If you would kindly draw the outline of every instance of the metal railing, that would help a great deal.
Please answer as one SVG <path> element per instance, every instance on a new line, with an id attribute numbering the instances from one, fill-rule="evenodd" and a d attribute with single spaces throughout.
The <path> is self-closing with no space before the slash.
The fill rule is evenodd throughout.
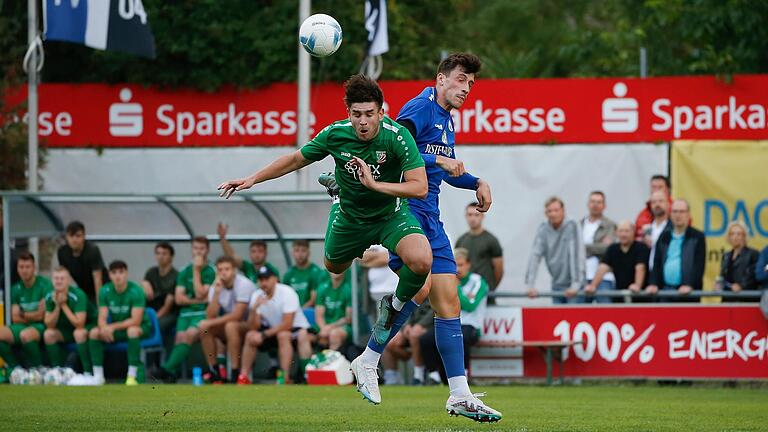
<path id="1" fill-rule="evenodd" d="M 649 300 L 656 299 L 662 300 L 679 299 L 696 299 L 716 297 L 731 300 L 757 300 L 762 296 L 763 290 L 747 290 L 738 292 L 728 291 L 693 291 L 688 294 L 680 294 L 674 290 L 661 290 L 654 294 L 650 294 L 643 292 L 636 293 L 629 290 L 605 290 L 599 291 L 591 295 L 585 295 L 584 291 L 579 291 L 574 297 L 587 300 L 592 300 L 599 297 L 618 298 L 623 298 L 628 302 L 632 299 L 645 299 Z M 524 292 L 493 291 L 489 293 L 489 297 L 494 298 L 529 298 L 528 294 Z M 537 293 L 536 297 L 555 298 L 562 298 L 566 296 L 564 291 L 541 291 Z"/>

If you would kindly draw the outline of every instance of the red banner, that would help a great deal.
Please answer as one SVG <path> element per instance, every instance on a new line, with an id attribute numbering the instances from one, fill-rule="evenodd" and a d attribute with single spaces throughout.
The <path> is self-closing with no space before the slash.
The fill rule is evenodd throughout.
<path id="1" fill-rule="evenodd" d="M 541 143 L 655 142 L 676 139 L 767 139 L 766 111 L 768 107 L 768 75 L 738 75 L 728 83 L 709 76 L 698 77 L 574 79 L 478 80 L 462 110 L 453 111 L 458 144 L 508 144 Z M 40 136 L 52 147 L 159 147 L 295 145 L 297 92 L 295 85 L 282 83 L 254 90 L 223 89 L 215 93 L 205 93 L 188 90 L 165 90 L 128 85 L 80 84 L 45 84 L 40 87 Z M 327 83 L 312 87 L 312 126 L 315 131 L 331 122 L 345 117 L 342 85 Z M 395 115 L 404 104 L 432 82 L 382 81 L 388 113 Z M 22 102 L 25 94 L 9 96 L 10 102 Z"/>
<path id="2" fill-rule="evenodd" d="M 735 378 L 768 378 L 768 321 L 764 318 L 756 305 L 716 305 L 710 306 L 699 305 L 693 306 L 564 307 L 523 308 L 523 341 L 542 340 L 583 341 L 568 350 L 564 368 L 565 375 L 571 377 L 626 377 Z M 536 348 L 524 350 L 524 376 L 543 377 L 546 372 L 543 357 Z"/>

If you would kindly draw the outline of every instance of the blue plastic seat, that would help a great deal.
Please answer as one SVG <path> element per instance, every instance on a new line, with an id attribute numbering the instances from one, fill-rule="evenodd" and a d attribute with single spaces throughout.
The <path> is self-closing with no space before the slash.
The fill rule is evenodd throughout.
<path id="1" fill-rule="evenodd" d="M 305 316 L 309 323 L 310 327 L 314 327 L 316 325 L 315 310 L 314 308 L 310 307 L 306 308 L 303 308 L 303 312 Z"/>
<path id="2" fill-rule="evenodd" d="M 149 337 L 142 338 L 140 342 L 141 352 L 141 358 L 142 362 L 146 363 L 146 354 L 150 352 L 160 352 L 163 358 L 164 349 L 162 335 L 156 311 L 150 307 L 146 307 L 144 312 L 150 321 L 151 328 Z M 127 342 L 118 342 L 105 345 L 105 351 L 112 352 L 126 352 L 128 346 Z"/>

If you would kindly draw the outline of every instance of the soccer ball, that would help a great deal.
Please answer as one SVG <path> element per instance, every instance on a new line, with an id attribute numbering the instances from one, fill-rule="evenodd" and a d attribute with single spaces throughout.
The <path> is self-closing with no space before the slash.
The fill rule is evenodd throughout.
<path id="1" fill-rule="evenodd" d="M 61 372 L 59 368 L 50 368 L 52 369 L 47 369 L 43 375 L 43 384 L 50 385 L 60 385 L 62 381 L 62 376 Z"/>
<path id="2" fill-rule="evenodd" d="M 38 385 L 43 384 L 43 373 L 37 368 L 33 368 L 28 371 L 25 384 Z"/>
<path id="3" fill-rule="evenodd" d="M 23 368 L 19 367 L 15 367 L 11 373 L 10 378 L 10 383 L 16 385 L 25 384 L 26 382 L 27 371 Z"/>
<path id="4" fill-rule="evenodd" d="M 303 48 L 311 55 L 317 57 L 325 57 L 330 55 L 337 51 L 341 44 L 342 40 L 342 30 L 338 22 L 331 16 L 324 14 L 316 14 L 307 18 L 302 24 L 299 30 L 299 40 Z"/>
<path id="5" fill-rule="evenodd" d="M 333 371 L 336 376 L 336 380 L 339 385 L 347 385 L 352 383 L 353 379 L 350 367 L 350 362 L 340 353 L 334 350 L 326 349 L 319 353 L 313 355 L 310 360 L 306 368 L 308 371 L 313 370 L 320 370 Z"/>
<path id="6" fill-rule="evenodd" d="M 64 368 L 60 368 L 61 380 L 60 384 L 63 385 L 67 384 L 76 374 L 74 370 L 72 368 L 66 367 Z"/>

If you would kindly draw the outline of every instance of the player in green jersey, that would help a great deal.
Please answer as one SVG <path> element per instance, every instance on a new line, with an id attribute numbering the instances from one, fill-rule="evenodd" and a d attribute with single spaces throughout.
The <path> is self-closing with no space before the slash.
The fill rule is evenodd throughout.
<path id="1" fill-rule="evenodd" d="M 44 298 L 52 288 L 51 281 L 42 276 L 36 274 L 35 259 L 30 252 L 21 252 L 18 257 L 17 270 L 21 280 L 11 286 L 11 305 L 12 325 L 0 327 L 0 354 L 9 369 L 20 365 L 12 351 L 12 345 L 21 345 L 27 367 L 36 367 L 42 365 L 42 356 L 40 348 L 40 341 L 45 328 L 43 321 L 45 311 L 44 306 Z"/>
<path id="2" fill-rule="evenodd" d="M 332 274 L 330 280 L 319 288 L 315 313 L 318 341 L 320 345 L 324 345 L 333 350 L 339 350 L 352 334 L 351 321 L 352 311 L 350 271 L 343 274 Z"/>
<path id="3" fill-rule="evenodd" d="M 284 283 L 292 287 L 298 294 L 300 303 L 303 308 L 314 307 L 319 289 L 321 285 L 327 284 L 330 280 L 328 273 L 317 265 L 309 260 L 309 241 L 305 240 L 295 240 L 292 246 L 294 265 L 288 269 L 283 280 Z"/>
<path id="4" fill-rule="evenodd" d="M 89 334 L 89 349 L 93 368 L 94 384 L 99 385 L 104 384 L 104 343 L 110 343 L 127 341 L 128 371 L 125 385 L 137 385 L 136 377 L 138 368 L 141 364 L 140 357 L 140 339 L 149 336 L 151 332 L 151 325 L 145 312 L 146 298 L 142 287 L 138 283 L 128 280 L 128 268 L 125 262 L 117 260 L 109 264 L 109 274 L 111 281 L 102 286 L 99 291 L 99 306 L 97 327 L 92 328 Z"/>
<path id="5" fill-rule="evenodd" d="M 198 327 L 200 322 L 205 319 L 208 300 L 208 291 L 216 276 L 216 272 L 213 266 L 208 262 L 209 242 L 206 237 L 194 237 L 191 243 L 193 262 L 183 269 L 178 275 L 175 296 L 176 305 L 180 307 L 177 323 L 175 344 L 168 358 L 161 368 L 152 374 L 166 382 L 175 382 L 178 368 L 186 359 L 193 344 L 198 341 L 200 333 Z"/>
<path id="6" fill-rule="evenodd" d="M 90 355 L 88 349 L 88 333 L 97 322 L 98 311 L 94 305 L 90 303 L 85 292 L 72 284 L 68 270 L 62 266 L 54 270 L 52 276 L 53 290 L 45 296 L 45 324 L 47 328 L 44 333 L 46 351 L 52 367 L 60 367 L 64 365 L 65 353 L 61 343 L 76 343 L 79 356 L 85 373 L 91 375 L 92 371 Z"/>

